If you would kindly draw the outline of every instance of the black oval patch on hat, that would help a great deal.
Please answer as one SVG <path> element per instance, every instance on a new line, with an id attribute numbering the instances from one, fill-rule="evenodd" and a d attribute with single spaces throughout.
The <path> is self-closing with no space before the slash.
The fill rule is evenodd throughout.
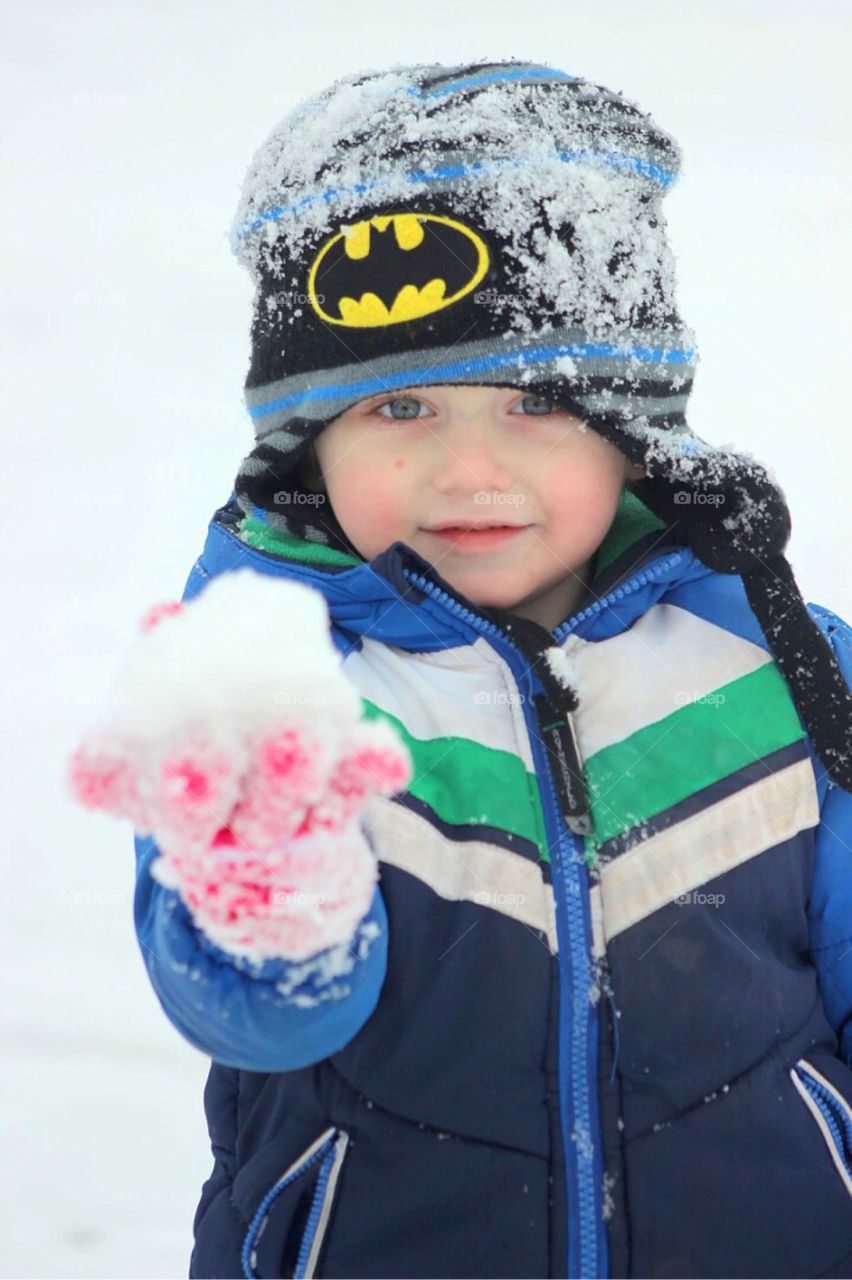
<path id="1" fill-rule="evenodd" d="M 439 214 L 404 212 L 383 213 L 342 227 L 318 250 L 309 272 L 307 290 L 311 306 L 324 322 L 354 328 L 383 327 L 427 316 L 452 305 L 473 290 L 484 277 L 490 265 L 490 253 L 482 235 L 458 219 Z"/>

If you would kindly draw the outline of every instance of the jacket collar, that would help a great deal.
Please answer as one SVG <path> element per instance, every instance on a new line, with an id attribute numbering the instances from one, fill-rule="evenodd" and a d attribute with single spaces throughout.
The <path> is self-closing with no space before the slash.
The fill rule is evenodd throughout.
<path id="1" fill-rule="evenodd" d="M 232 496 L 227 504 L 213 514 L 203 558 L 212 575 L 247 563 L 257 571 L 294 577 L 323 591 L 333 624 L 358 639 L 364 636 L 405 649 L 431 651 L 470 641 L 479 623 L 495 626 L 485 613 L 449 584 L 428 560 L 406 543 L 398 540 L 369 562 L 272 531 L 263 521 L 261 509 L 244 519 Z M 610 530 L 596 554 L 587 599 L 553 634 L 540 630 L 554 644 L 570 632 L 594 640 L 624 631 L 661 596 L 680 582 L 712 572 L 631 491 L 626 489 Z M 630 583 L 632 588 L 622 594 L 621 586 Z"/>

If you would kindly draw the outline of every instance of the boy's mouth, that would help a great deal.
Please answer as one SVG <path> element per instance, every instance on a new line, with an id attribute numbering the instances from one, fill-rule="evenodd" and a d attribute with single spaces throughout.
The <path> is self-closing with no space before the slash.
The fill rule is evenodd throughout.
<path id="1" fill-rule="evenodd" d="M 423 530 L 446 543 L 450 543 L 452 548 L 465 551 L 476 550 L 486 550 L 518 537 L 530 525 L 494 524 L 483 524 L 452 525 L 444 524 L 434 526 Z"/>
<path id="2" fill-rule="evenodd" d="M 520 528 L 528 526 L 512 522 L 464 520 L 438 522 L 433 526 L 425 527 L 426 531 L 433 532 L 456 530 L 467 531 L 471 530 L 478 531 L 483 529 L 502 528 Z"/>

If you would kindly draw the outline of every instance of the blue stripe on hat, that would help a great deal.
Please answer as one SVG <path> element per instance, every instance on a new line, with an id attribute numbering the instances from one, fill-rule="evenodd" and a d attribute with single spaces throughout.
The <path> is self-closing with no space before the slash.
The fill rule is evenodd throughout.
<path id="1" fill-rule="evenodd" d="M 582 149 L 555 153 L 556 158 L 565 163 L 576 163 L 590 160 L 623 171 L 631 171 L 649 178 L 665 188 L 672 184 L 676 176 L 673 172 L 637 157 Z M 388 183 L 376 180 L 323 190 L 315 195 L 307 195 L 292 203 L 263 212 L 241 224 L 235 231 L 235 237 L 240 238 L 264 224 L 301 211 L 307 205 L 330 201 L 353 193 L 360 194 Z M 475 162 L 469 165 L 445 165 L 429 170 L 417 170 L 399 176 L 412 183 L 426 183 L 463 178 L 471 174 L 499 172 L 506 168 L 540 168 L 540 161 L 502 159 L 493 163 Z"/>
<path id="2" fill-rule="evenodd" d="M 423 89 L 419 87 L 409 87 L 406 92 L 424 99 L 435 97 L 474 85 L 502 81 L 524 79 L 554 79 L 576 81 L 580 78 L 558 70 L 546 68 L 529 68 L 506 72 L 497 72 L 466 76 L 440 85 L 436 88 Z"/>
<path id="3" fill-rule="evenodd" d="M 673 364 L 687 363 L 696 354 L 695 349 L 670 349 L 658 347 L 617 347 L 610 344 L 588 344 L 570 343 L 556 346 L 514 350 L 430 367 L 425 370 L 404 369 L 397 374 L 387 374 L 346 384 L 307 388 L 290 396 L 277 399 L 266 404 L 249 407 L 251 419 L 258 419 L 296 404 L 314 400 L 336 400 L 346 398 L 362 398 L 377 390 L 388 390 L 395 386 L 430 385 L 440 381 L 443 376 L 461 372 L 470 373 L 517 363 L 520 355 L 524 364 L 531 362 L 543 363 L 556 357 L 566 355 L 591 358 L 610 357 L 639 360 L 645 362 Z"/>

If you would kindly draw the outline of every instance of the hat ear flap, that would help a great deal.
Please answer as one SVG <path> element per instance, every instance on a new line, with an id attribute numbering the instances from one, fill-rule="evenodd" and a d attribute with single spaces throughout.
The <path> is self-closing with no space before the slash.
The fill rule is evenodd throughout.
<path id="1" fill-rule="evenodd" d="M 288 491 L 297 483 L 314 478 L 314 472 L 321 483 L 305 486 L 324 491 L 319 464 L 313 449 L 313 441 L 307 434 L 317 430 L 316 424 L 306 419 L 295 419 L 287 432 L 278 431 L 257 442 L 240 463 L 235 484 L 236 498 L 247 513 L 254 505 L 275 514 L 280 508 L 280 500 L 276 500 L 276 493 L 281 490 Z"/>
<path id="2" fill-rule="evenodd" d="M 316 453 L 315 442 L 311 440 L 302 458 L 300 468 L 298 472 L 298 478 L 308 490 L 327 493 L 326 487 L 318 457 Z"/>
<path id="3" fill-rule="evenodd" d="M 660 518 L 673 528 L 706 566 L 718 572 L 743 573 L 782 553 L 787 545 L 791 530 L 791 517 L 784 495 L 762 467 L 753 463 L 737 465 L 731 454 L 724 461 L 717 456 L 706 470 L 698 472 L 688 480 L 677 475 L 654 473 L 652 464 L 649 475 L 634 484 L 636 495 Z"/>

